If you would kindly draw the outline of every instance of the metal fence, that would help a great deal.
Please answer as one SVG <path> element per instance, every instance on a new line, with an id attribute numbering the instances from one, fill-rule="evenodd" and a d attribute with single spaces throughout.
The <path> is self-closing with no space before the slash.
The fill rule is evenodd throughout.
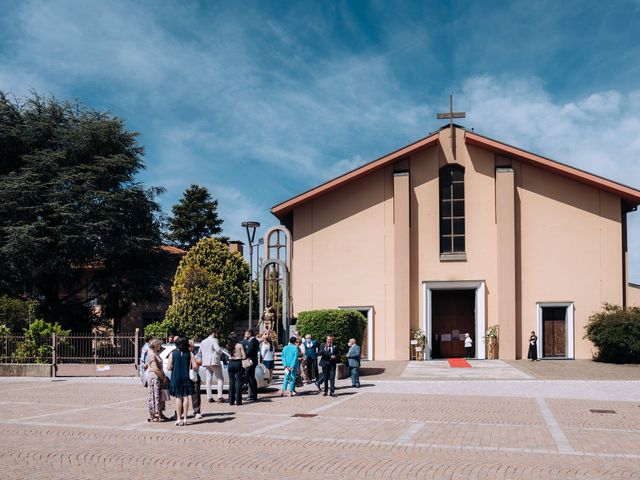
<path id="1" fill-rule="evenodd" d="M 138 360 L 143 341 L 141 336 L 136 332 L 129 334 L 124 333 L 112 334 L 82 333 L 73 333 L 65 336 L 45 335 L 36 337 L 30 336 L 0 336 L 0 364 L 23 364 L 30 363 L 54 365 L 54 374 L 63 375 L 86 375 L 117 374 L 134 375 L 137 370 Z"/>
<path id="2" fill-rule="evenodd" d="M 88 334 L 70 334 L 72 335 L 57 338 L 56 355 L 56 362 L 61 363 L 128 364 L 136 362 L 136 352 L 139 351 L 136 347 L 136 343 L 140 340 L 138 335 L 132 334 L 102 335 Z"/>
<path id="3" fill-rule="evenodd" d="M 50 364 L 52 361 L 52 336 L 48 335 L 44 335 L 35 337 L 31 336 L 8 335 L 6 336 L 0 336 L 0 363 L 37 363 Z"/>

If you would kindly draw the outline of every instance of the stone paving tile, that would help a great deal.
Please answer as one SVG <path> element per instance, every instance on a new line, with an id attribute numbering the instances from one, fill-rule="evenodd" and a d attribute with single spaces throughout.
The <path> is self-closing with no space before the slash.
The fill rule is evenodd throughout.
<path id="1" fill-rule="evenodd" d="M 331 424 L 336 426 L 336 430 L 331 437 L 332 430 L 326 428 L 327 422 L 332 421 L 325 416 L 317 418 L 296 419 L 295 421 L 281 427 L 274 431 L 275 434 L 286 436 L 293 436 L 305 439 L 327 438 L 330 442 L 332 437 L 343 438 L 347 438 L 363 442 L 375 441 L 382 442 L 392 442 L 396 440 L 406 432 L 407 428 L 407 424 L 398 422 L 387 422 L 376 420 L 361 420 L 351 419 L 345 422 L 338 424 L 331 422 Z"/>
<path id="2" fill-rule="evenodd" d="M 561 425 L 576 428 L 601 428 L 627 430 L 635 430 L 640 431 L 640 402 L 610 402 L 570 399 L 553 399 L 548 402 L 556 418 Z M 612 410 L 616 413 L 601 413 L 591 412 L 592 409 L 597 410 Z"/>
<path id="3" fill-rule="evenodd" d="M 541 400 L 528 397 L 529 391 L 513 391 L 511 396 L 495 397 L 479 394 L 478 381 L 458 384 L 465 395 L 435 395 L 433 383 L 414 384 L 412 393 L 379 393 L 382 388 L 340 389 L 338 398 L 322 397 L 309 387 L 302 389 L 310 394 L 280 399 L 276 390 L 262 394 L 263 401 L 236 406 L 203 403 L 204 418 L 183 428 L 169 423 L 146 423 L 146 390 L 135 382 L 73 381 L 61 384 L 33 382 L 33 390 L 9 391 L 1 380 L 0 391 L 14 400 L 0 400 L 0 470 L 3 478 L 81 479 L 171 477 L 196 479 L 260 477 L 290 479 L 348 478 L 397 479 L 433 478 L 460 479 L 578 479 L 640 478 L 640 434 L 628 427 L 635 424 L 637 402 L 589 400 L 590 391 L 572 385 L 536 383 Z M 584 416 L 585 407 L 617 409 L 617 415 Z M 317 414 L 311 418 L 293 418 L 294 413 Z M 568 444 L 559 449 L 556 443 L 563 436 Z M 624 392 L 628 384 L 610 384 Z M 14 416 L 21 410 L 30 413 L 21 419 Z M 556 399 L 558 392 L 569 396 L 565 399 Z M 541 413 L 542 404 L 547 406 L 544 417 Z"/>
<path id="4" fill-rule="evenodd" d="M 137 391 L 139 395 L 131 397 L 133 385 L 110 384 L 97 388 L 93 388 L 83 383 L 56 383 L 28 385 L 18 388 L 12 388 L 0 383 L 0 401 L 21 401 L 26 400 L 45 403 L 67 403 L 87 405 L 101 405 L 115 403 L 120 403 L 137 397 L 146 398 L 147 392 L 142 386 L 138 385 Z"/>
<path id="5" fill-rule="evenodd" d="M 619 454 L 631 454 L 638 455 L 640 452 L 640 431 L 636 432 L 614 431 L 596 431 L 592 430 L 588 431 L 572 429 L 566 431 L 566 436 L 574 447 L 576 449 L 583 452 Z M 640 458 L 638 458 L 638 469 L 640 472 Z"/>
<path id="6" fill-rule="evenodd" d="M 448 423 L 444 424 L 425 424 L 411 439 L 417 443 L 422 443 L 432 445 L 443 445 L 465 447 L 486 447 L 499 449 L 512 448 L 541 451 L 556 452 L 557 449 L 553 439 L 545 427 L 527 426 L 528 427 L 503 425 L 498 427 L 491 425 L 463 425 Z"/>
<path id="7" fill-rule="evenodd" d="M 476 396 L 447 396 L 431 395 L 427 397 L 423 396 L 384 394 L 372 394 L 365 397 L 360 397 L 347 403 L 342 407 L 326 413 L 329 415 L 355 417 L 372 417 L 389 419 L 406 418 L 413 420 L 434 421 L 446 422 L 451 421 L 473 423 L 535 425 L 544 425 L 544 421 L 537 407 L 535 400 L 523 398 L 517 399 L 500 399 Z"/>
<path id="8" fill-rule="evenodd" d="M 524 372 L 534 378 L 538 379 L 561 380 L 640 380 L 640 365 L 635 364 L 621 365 L 598 362 L 584 359 L 572 360 L 544 360 L 533 362 L 524 359 L 519 360 L 505 360 L 504 362 Z"/>
<path id="9" fill-rule="evenodd" d="M 265 439 L 256 438 L 251 441 L 229 437 L 203 437 L 187 433 L 182 434 L 118 432 L 78 434 L 71 429 L 59 433 L 50 429 L 23 431 L 10 430 L 0 427 L 2 438 L 10 436 L 14 440 L 0 451 L 0 465 L 12 468 L 2 470 L 5 478 L 59 478 L 135 478 L 176 475 L 180 478 L 238 478 L 245 475 L 266 475 L 271 478 L 401 478 L 470 478 L 493 479 L 522 478 L 532 479 L 615 478 L 640 478 L 636 462 L 625 458 L 604 459 L 573 456 L 539 455 L 505 452 L 495 453 L 470 450 L 449 450 L 364 444 L 352 445 L 323 441 L 319 442 Z"/>

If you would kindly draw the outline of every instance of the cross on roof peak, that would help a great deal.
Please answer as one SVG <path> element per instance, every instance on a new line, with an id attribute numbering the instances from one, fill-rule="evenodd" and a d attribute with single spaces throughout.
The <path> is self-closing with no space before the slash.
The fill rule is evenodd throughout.
<path id="1" fill-rule="evenodd" d="M 450 111 L 445 113 L 437 113 L 437 119 L 449 119 L 450 121 L 450 126 L 453 126 L 453 119 L 456 118 L 466 118 L 466 112 L 455 112 L 453 111 L 452 100 L 452 95 L 450 95 Z"/>
<path id="2" fill-rule="evenodd" d="M 466 112 L 454 112 L 453 109 L 452 99 L 452 95 L 450 95 L 450 108 L 449 112 L 443 113 L 437 113 L 437 119 L 450 119 L 450 132 L 451 146 L 454 158 L 456 157 L 455 134 L 455 130 L 453 127 L 453 118 L 466 118 Z"/>

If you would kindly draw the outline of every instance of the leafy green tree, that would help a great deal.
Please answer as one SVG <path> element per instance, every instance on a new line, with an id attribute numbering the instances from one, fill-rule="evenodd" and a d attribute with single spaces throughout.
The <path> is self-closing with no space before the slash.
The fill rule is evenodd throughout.
<path id="1" fill-rule="evenodd" d="M 223 221 L 218 217 L 217 210 L 218 204 L 217 200 L 213 200 L 207 188 L 192 184 L 184 193 L 179 203 L 172 207 L 172 216 L 169 220 L 170 239 L 177 245 L 186 249 L 190 248 L 203 238 L 211 237 L 220 233 Z"/>
<path id="2" fill-rule="evenodd" d="M 13 298 L 6 295 L 0 295 L 0 324 L 4 325 L 14 334 L 22 334 L 23 329 L 29 325 L 30 321 L 36 318 L 37 312 L 37 302 L 33 301 L 27 301 L 17 298 Z"/>
<path id="3" fill-rule="evenodd" d="M 146 189 L 134 179 L 143 167 L 143 147 L 136 141 L 137 134 L 126 129 L 122 119 L 89 108 L 78 102 L 65 102 L 52 98 L 44 98 L 34 93 L 23 101 L 16 101 L 0 91 L 0 272 L 0 292 L 16 295 L 27 295 L 40 301 L 44 320 L 64 322 L 76 312 L 80 322 L 87 317 L 87 302 L 99 296 L 104 300 L 104 313 L 115 316 L 128 310 L 131 302 L 158 294 L 161 276 L 154 277 L 161 235 L 158 217 L 160 210 L 155 198 L 161 189 Z M 78 305 L 78 292 L 88 290 L 94 295 L 83 299 L 84 305 Z"/>
<path id="4" fill-rule="evenodd" d="M 171 324 L 173 332 L 181 335 L 205 337 L 210 329 L 215 327 L 226 333 L 230 331 L 234 321 L 247 314 L 249 265 L 239 253 L 231 252 L 226 245 L 216 239 L 204 238 L 192 247 L 182 260 L 177 270 L 172 290 L 173 301 L 166 314 L 166 320 Z"/>

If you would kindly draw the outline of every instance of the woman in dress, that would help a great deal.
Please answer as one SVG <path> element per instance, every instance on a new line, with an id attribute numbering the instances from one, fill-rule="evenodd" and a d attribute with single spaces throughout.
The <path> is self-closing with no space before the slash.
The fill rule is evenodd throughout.
<path id="1" fill-rule="evenodd" d="M 244 369 L 242 365 L 242 360 L 246 359 L 245 351 L 241 343 L 238 342 L 237 334 L 231 333 L 228 338 L 227 347 L 229 358 L 228 370 L 229 382 L 229 405 L 242 405 L 242 377 L 244 373 Z"/>
<path id="2" fill-rule="evenodd" d="M 148 342 L 148 350 L 146 354 L 146 363 L 145 367 L 147 378 L 148 387 L 149 395 L 148 393 L 149 422 L 158 422 L 166 419 L 163 413 L 165 406 L 165 402 L 161 395 L 162 390 L 167 388 L 167 384 L 168 380 L 163 371 L 163 363 L 162 359 L 158 354 L 161 347 L 161 342 L 157 339 L 153 339 Z"/>
<path id="3" fill-rule="evenodd" d="M 262 338 L 260 351 L 262 362 L 265 367 L 269 372 L 269 378 L 271 379 L 274 366 L 274 353 L 275 349 L 272 342 L 267 333 L 265 333 Z"/>
<path id="4" fill-rule="evenodd" d="M 531 334 L 529 341 L 528 357 L 526 357 L 532 361 L 536 361 L 537 359 L 537 336 L 536 336 L 534 331 L 532 331 Z"/>
<path id="5" fill-rule="evenodd" d="M 171 396 L 176 397 L 176 425 L 187 425 L 187 417 L 190 398 L 193 393 L 193 386 L 188 372 L 192 369 L 197 371 L 197 364 L 194 356 L 189 349 L 189 341 L 185 338 L 180 338 L 176 343 L 176 348 L 169 357 L 167 370 L 172 372 L 169 391 Z"/>

